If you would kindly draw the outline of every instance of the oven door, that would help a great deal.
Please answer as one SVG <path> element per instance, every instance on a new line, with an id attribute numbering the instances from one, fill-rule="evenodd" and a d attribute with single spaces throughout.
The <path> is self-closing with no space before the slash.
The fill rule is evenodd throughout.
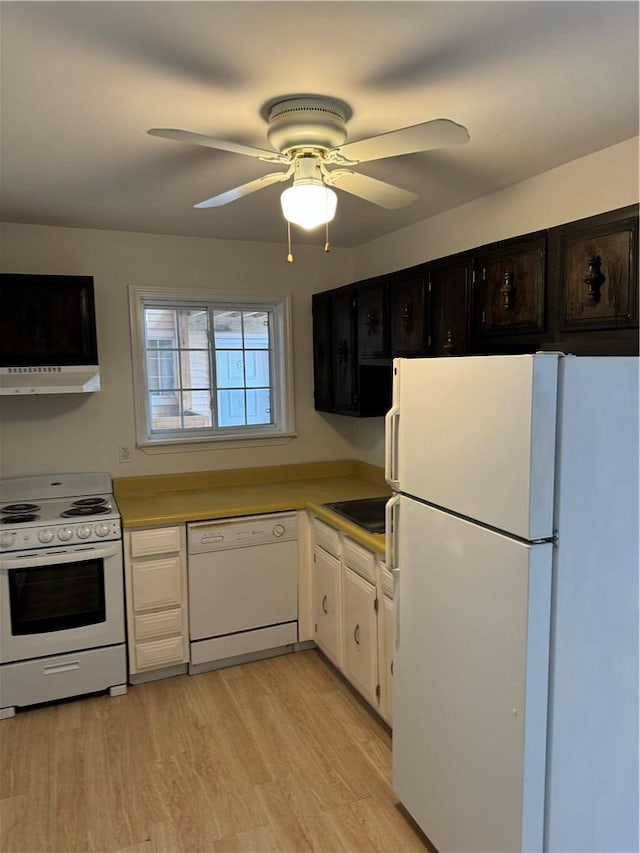
<path id="1" fill-rule="evenodd" d="M 122 548 L 120 541 L 72 548 L 63 548 L 6 555 L 0 559 L 0 661 L 4 663 L 122 643 L 125 637 Z"/>

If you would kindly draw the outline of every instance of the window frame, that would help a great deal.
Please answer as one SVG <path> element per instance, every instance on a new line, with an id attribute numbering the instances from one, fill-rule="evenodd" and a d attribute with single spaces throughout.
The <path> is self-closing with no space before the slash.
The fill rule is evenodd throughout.
<path id="1" fill-rule="evenodd" d="M 129 285 L 129 295 L 136 443 L 142 449 L 185 449 L 222 442 L 238 442 L 243 446 L 251 440 L 259 444 L 280 442 L 295 436 L 294 424 L 293 368 L 291 313 L 291 296 L 287 293 L 271 293 L 241 292 L 213 289 L 175 288 Z M 153 306 L 174 309 L 194 307 L 203 307 L 230 310 L 269 310 L 273 312 L 273 357 L 271 367 L 273 385 L 272 406 L 274 423 L 225 427 L 211 427 L 151 432 L 150 388 L 147 379 L 146 343 L 144 308 Z M 211 392 L 215 399 L 217 388 L 214 370 L 211 374 Z M 214 352 L 209 339 L 209 361 Z"/>

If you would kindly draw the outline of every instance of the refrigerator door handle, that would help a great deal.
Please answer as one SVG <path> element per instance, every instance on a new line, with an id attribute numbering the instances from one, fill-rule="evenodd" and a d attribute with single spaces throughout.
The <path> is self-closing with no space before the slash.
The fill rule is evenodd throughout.
<path id="1" fill-rule="evenodd" d="M 385 562 L 388 569 L 393 572 L 397 567 L 397 537 L 400 494 L 394 494 L 387 502 L 385 506 Z"/>
<path id="2" fill-rule="evenodd" d="M 399 406 L 394 404 L 385 417 L 385 477 L 388 484 L 395 489 L 399 488 L 399 483 L 397 469 L 397 427 L 400 414 Z"/>
<path id="3" fill-rule="evenodd" d="M 385 544 L 385 562 L 393 577 L 393 608 L 395 632 L 395 649 L 399 649 L 400 639 L 400 570 L 398 566 L 398 543 L 400 495 L 396 494 L 390 498 L 385 507 L 385 527 L 386 531 Z"/>

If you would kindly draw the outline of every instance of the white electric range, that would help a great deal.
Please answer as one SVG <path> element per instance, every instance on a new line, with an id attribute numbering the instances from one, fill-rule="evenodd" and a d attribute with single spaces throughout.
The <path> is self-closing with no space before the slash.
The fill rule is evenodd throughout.
<path id="1" fill-rule="evenodd" d="M 126 661 L 121 517 L 112 494 L 111 478 L 106 474 L 59 474 L 0 480 L 0 718 L 13 716 L 16 708 L 108 689 L 113 696 L 126 692 Z"/>

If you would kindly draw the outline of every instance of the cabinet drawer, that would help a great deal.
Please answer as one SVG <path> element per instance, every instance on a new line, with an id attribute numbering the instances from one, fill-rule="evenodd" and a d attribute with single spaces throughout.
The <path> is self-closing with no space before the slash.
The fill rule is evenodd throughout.
<path id="1" fill-rule="evenodd" d="M 177 526 L 134 531 L 130 534 L 130 552 L 132 557 L 138 557 L 156 554 L 176 552 L 180 551 L 181 539 L 180 535 L 182 527 Z"/>
<path id="2" fill-rule="evenodd" d="M 314 528 L 315 544 L 334 556 L 339 557 L 341 552 L 340 537 L 340 533 L 326 524 L 314 518 Z"/>
<path id="3" fill-rule="evenodd" d="M 181 561 L 179 556 L 163 559 L 149 560 L 142 562 L 132 562 L 131 567 L 134 612 L 162 608 L 175 607 L 181 605 Z"/>
<path id="4" fill-rule="evenodd" d="M 346 566 L 362 576 L 375 585 L 376 579 L 375 571 L 376 557 L 372 552 L 361 546 L 345 536 L 343 543 L 343 561 Z"/>
<path id="5" fill-rule="evenodd" d="M 380 571 L 380 577 L 381 587 L 383 595 L 393 599 L 394 595 L 394 589 L 393 574 L 384 563 L 379 563 Z"/>
<path id="6" fill-rule="evenodd" d="M 135 641 L 139 641 L 183 633 L 183 625 L 182 608 L 177 609 L 155 612 L 134 616 Z"/>
<path id="7" fill-rule="evenodd" d="M 186 661 L 184 638 L 181 636 L 169 638 L 136 644 L 135 649 L 136 666 L 138 670 L 163 667 Z"/>

